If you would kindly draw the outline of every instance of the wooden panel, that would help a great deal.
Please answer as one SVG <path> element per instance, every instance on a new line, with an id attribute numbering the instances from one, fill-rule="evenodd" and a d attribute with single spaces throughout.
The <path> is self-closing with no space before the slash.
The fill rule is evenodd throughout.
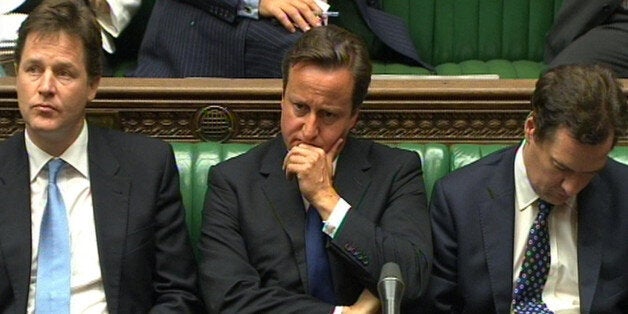
<path id="1" fill-rule="evenodd" d="M 231 142 L 255 142 L 265 140 L 276 135 L 279 131 L 280 103 L 282 82 L 278 79 L 227 79 L 205 78 L 181 79 L 103 78 L 95 101 L 88 106 L 88 117 L 90 121 L 118 128 L 128 132 L 140 133 L 170 141 L 194 141 L 211 140 Z M 529 100 L 534 87 L 535 80 L 456 80 L 375 78 L 361 113 L 360 121 L 353 133 L 358 136 L 385 142 L 439 142 L 450 143 L 515 142 L 522 138 L 523 122 L 530 109 Z M 0 138 L 6 138 L 23 127 L 17 106 L 14 78 L 0 78 Z M 628 85 L 628 80 L 623 80 L 624 87 Z M 628 142 L 624 136 L 620 142 Z"/>

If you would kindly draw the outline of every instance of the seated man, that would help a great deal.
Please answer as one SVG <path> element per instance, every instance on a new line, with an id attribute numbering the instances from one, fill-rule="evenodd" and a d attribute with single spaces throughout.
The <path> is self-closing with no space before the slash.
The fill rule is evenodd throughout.
<path id="1" fill-rule="evenodd" d="M 177 170 L 171 146 L 158 140 L 89 125 L 85 120 L 86 106 L 95 98 L 102 72 L 100 28 L 92 12 L 81 0 L 46 0 L 26 18 L 20 29 L 15 52 L 17 65 L 16 88 L 19 108 L 26 129 L 0 143 L 0 279 L 0 313 L 202 313 L 203 307 L 198 294 L 196 264 L 186 228 Z"/>
<path id="2" fill-rule="evenodd" d="M 603 63 L 612 68 L 619 77 L 628 78 L 628 0 L 591 1 L 587 0 L 564 0 L 547 39 L 545 51 L 545 62 L 549 64 L 550 68 L 560 65 L 586 63 L 590 64 Z"/>
<path id="3" fill-rule="evenodd" d="M 430 207 L 434 246 L 434 265 L 428 291 L 429 311 L 439 313 L 624 313 L 628 307 L 628 282 L 627 278 L 628 248 L 628 167 L 613 160 L 607 156 L 627 126 L 627 103 L 620 84 L 609 69 L 594 65 L 572 66 L 557 67 L 547 72 L 537 83 L 532 99 L 532 111 L 524 124 L 525 140 L 519 145 L 493 154 L 450 174 L 436 183 Z"/>
<path id="4" fill-rule="evenodd" d="M 333 309 L 347 313 L 375 313 L 379 311 L 377 284 L 381 267 L 389 261 L 399 264 L 406 285 L 401 307 L 410 313 L 417 312 L 416 304 L 427 283 L 431 258 L 431 242 L 420 158 L 417 154 L 348 136 L 358 119 L 359 109 L 370 85 L 371 66 L 366 48 L 361 39 L 334 25 L 311 29 L 303 35 L 283 61 L 283 94 L 281 104 L 281 136 L 259 145 L 243 155 L 226 161 L 212 168 L 209 175 L 210 184 L 206 198 L 200 243 L 202 291 L 210 312 L 241 313 L 331 313 Z"/>

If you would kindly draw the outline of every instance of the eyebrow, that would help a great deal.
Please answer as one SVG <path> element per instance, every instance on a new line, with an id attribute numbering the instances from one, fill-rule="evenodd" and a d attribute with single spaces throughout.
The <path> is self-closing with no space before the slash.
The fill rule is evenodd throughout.
<path id="1" fill-rule="evenodd" d="M 572 172 L 583 173 L 587 173 L 594 174 L 599 172 L 603 170 L 606 165 L 604 165 L 598 169 L 591 171 L 576 171 L 562 163 L 554 158 L 552 158 L 553 162 L 558 166 L 563 169 Z"/>

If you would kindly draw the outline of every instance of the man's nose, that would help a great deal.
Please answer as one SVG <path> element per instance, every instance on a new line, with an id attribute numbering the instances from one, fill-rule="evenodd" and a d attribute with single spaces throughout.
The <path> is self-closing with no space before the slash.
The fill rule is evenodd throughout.
<path id="1" fill-rule="evenodd" d="M 315 114 L 309 114 L 305 119 L 302 130 L 303 135 L 304 139 L 309 140 L 313 139 L 314 138 L 318 135 L 318 119 Z"/>
<path id="2" fill-rule="evenodd" d="M 54 75 L 53 75 L 52 71 L 46 70 L 42 75 L 40 79 L 38 90 L 40 94 L 49 95 L 54 93 L 56 88 Z"/>
<path id="3" fill-rule="evenodd" d="M 566 194 L 570 197 L 572 197 L 578 194 L 591 180 L 593 176 L 586 174 L 572 174 L 564 178 L 562 183 L 562 187 Z"/>

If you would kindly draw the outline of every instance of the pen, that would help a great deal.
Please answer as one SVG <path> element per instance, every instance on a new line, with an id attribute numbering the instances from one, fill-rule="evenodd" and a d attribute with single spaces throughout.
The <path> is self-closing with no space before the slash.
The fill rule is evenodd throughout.
<path id="1" fill-rule="evenodd" d="M 326 11 L 328 12 L 324 12 L 320 15 L 322 16 L 331 17 L 339 17 L 339 12 L 335 11 Z"/>

